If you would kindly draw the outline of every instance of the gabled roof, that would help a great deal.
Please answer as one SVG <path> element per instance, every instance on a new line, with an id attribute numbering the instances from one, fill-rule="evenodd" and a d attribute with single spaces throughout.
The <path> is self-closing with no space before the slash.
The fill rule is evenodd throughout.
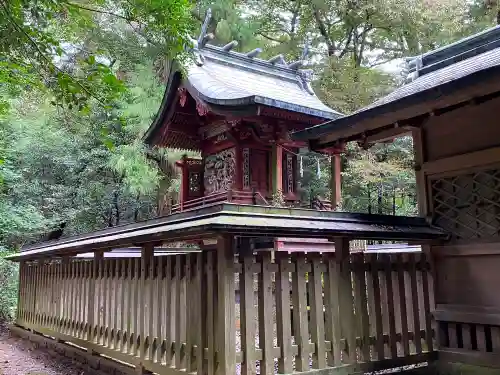
<path id="1" fill-rule="evenodd" d="M 238 106 L 256 104 L 261 104 L 327 119 L 338 118 L 340 114 L 327 106 L 317 97 L 311 87 L 312 71 L 300 69 L 302 62 L 297 62 L 296 65 L 287 64 L 282 56 L 277 56 L 271 62 L 246 54 L 231 51 L 228 47 L 220 47 L 208 44 L 203 46 L 198 51 L 202 62 L 188 67 L 187 80 L 191 94 L 210 104 L 229 106 Z"/>
<path id="2" fill-rule="evenodd" d="M 500 72 L 500 25 L 444 47 L 407 60 L 409 73 L 407 83 L 375 102 L 351 114 L 338 119 L 297 132 L 292 136 L 298 140 L 308 140 L 313 141 L 330 134 L 332 138 L 345 138 L 354 137 L 365 131 L 383 127 L 410 117 L 402 118 L 398 111 L 414 105 L 438 100 L 442 97 L 489 80 L 493 80 Z M 413 111 L 411 115 L 416 117 L 420 114 Z"/>
<path id="3" fill-rule="evenodd" d="M 180 87 L 185 88 L 194 99 L 215 113 L 229 115 L 258 114 L 260 109 L 266 107 L 296 113 L 302 118 L 314 119 L 311 123 L 316 123 L 337 118 L 343 115 L 325 105 L 315 94 L 311 86 L 313 74 L 311 70 L 302 68 L 306 62 L 301 60 L 289 63 L 280 54 L 266 61 L 257 57 L 262 50 L 258 48 L 247 53 L 236 52 L 232 50 L 237 44 L 236 40 L 224 46 L 216 46 L 207 43 L 208 35 L 193 42 L 192 52 L 194 59 L 185 66 L 185 74 L 181 78 L 180 70 L 176 63 L 169 65 L 170 71 L 166 77 L 167 85 L 161 107 L 153 123 L 144 137 L 147 144 L 156 137 L 158 131 L 174 114 L 174 109 L 179 98 L 177 91 Z M 196 141 L 185 136 L 173 142 L 181 148 L 198 149 Z M 178 131 L 168 133 L 167 137 L 181 137 Z"/>

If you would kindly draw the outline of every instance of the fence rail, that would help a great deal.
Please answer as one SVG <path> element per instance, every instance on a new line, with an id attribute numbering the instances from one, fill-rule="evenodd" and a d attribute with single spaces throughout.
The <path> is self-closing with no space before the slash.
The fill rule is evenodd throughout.
<path id="1" fill-rule="evenodd" d="M 22 326 L 134 365 L 141 366 L 156 373 L 243 374 L 285 374 L 342 365 L 400 359 L 434 350 L 434 334 L 431 325 L 432 282 L 429 265 L 424 254 L 353 254 L 343 259 L 337 253 L 313 254 L 276 252 L 274 259 L 268 251 L 234 257 L 230 245 L 217 250 L 198 253 L 154 256 L 151 248 L 144 248 L 141 258 L 105 258 L 99 255 L 95 259 L 71 258 L 21 263 L 20 284 L 20 300 L 17 323 Z"/>

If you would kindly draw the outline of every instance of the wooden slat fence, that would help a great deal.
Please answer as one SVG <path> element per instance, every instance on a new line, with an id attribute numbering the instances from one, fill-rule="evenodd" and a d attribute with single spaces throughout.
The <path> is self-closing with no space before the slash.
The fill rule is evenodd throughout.
<path id="1" fill-rule="evenodd" d="M 440 350 L 443 354 L 444 358 L 455 360 L 461 356 L 469 360 L 474 358 L 476 362 L 485 365 L 497 367 L 500 362 L 500 313 L 499 309 L 473 306 L 453 305 L 448 305 L 438 305 L 435 314 L 438 324 L 439 330 L 438 334 L 440 345 Z"/>
<path id="2" fill-rule="evenodd" d="M 212 375 L 240 373 L 244 375 L 286 373 L 343 365 L 396 359 L 433 351 L 434 341 L 430 311 L 432 284 L 429 264 L 423 254 L 353 254 L 342 260 L 333 253 L 315 254 L 277 252 L 273 258 L 269 251 L 235 257 L 229 245 L 219 250 L 185 254 L 154 256 L 151 248 L 144 247 L 141 258 L 104 258 L 99 252 L 94 259 L 71 258 L 21 262 L 20 285 L 20 300 L 17 321 L 19 325 L 56 338 L 160 374 L 187 372 Z M 236 289 L 240 298 L 235 300 Z"/>

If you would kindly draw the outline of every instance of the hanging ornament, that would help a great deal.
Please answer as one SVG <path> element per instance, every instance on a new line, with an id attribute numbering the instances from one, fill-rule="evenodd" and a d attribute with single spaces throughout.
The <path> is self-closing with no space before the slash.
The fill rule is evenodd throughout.
<path id="1" fill-rule="evenodd" d="M 321 177 L 321 172 L 319 158 L 315 159 L 317 160 L 317 178 L 320 179 Z"/>
<path id="2" fill-rule="evenodd" d="M 301 154 L 300 159 L 300 177 L 302 178 L 304 174 L 303 165 L 303 158 Z"/>

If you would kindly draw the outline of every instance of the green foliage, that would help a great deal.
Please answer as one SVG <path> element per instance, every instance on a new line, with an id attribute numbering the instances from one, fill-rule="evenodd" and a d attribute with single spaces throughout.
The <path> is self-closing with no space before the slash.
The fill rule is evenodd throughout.
<path id="1" fill-rule="evenodd" d="M 106 108 L 123 93 L 125 87 L 122 81 L 117 78 L 113 65 L 113 48 L 107 49 L 100 45 L 85 40 L 91 32 L 104 26 L 107 30 L 117 21 L 124 25 L 121 29 L 132 30 L 139 35 L 143 42 L 153 45 L 165 55 L 172 57 L 181 53 L 191 29 L 190 6 L 188 0 L 158 0 L 154 1 L 134 0 L 115 1 L 111 4 L 100 0 L 77 2 L 54 0 L 0 0 L 0 89 L 11 96 L 16 96 L 23 90 L 45 90 L 53 96 L 52 103 L 87 111 L 92 102 L 96 102 Z M 0 115 L 9 109 L 9 100 L 1 99 L 0 104 Z"/>
<path id="2" fill-rule="evenodd" d="M 4 257 L 10 253 L 0 247 L 0 323 L 10 321 L 15 317 L 18 289 L 17 281 L 18 277 L 18 264 L 5 260 Z"/>

